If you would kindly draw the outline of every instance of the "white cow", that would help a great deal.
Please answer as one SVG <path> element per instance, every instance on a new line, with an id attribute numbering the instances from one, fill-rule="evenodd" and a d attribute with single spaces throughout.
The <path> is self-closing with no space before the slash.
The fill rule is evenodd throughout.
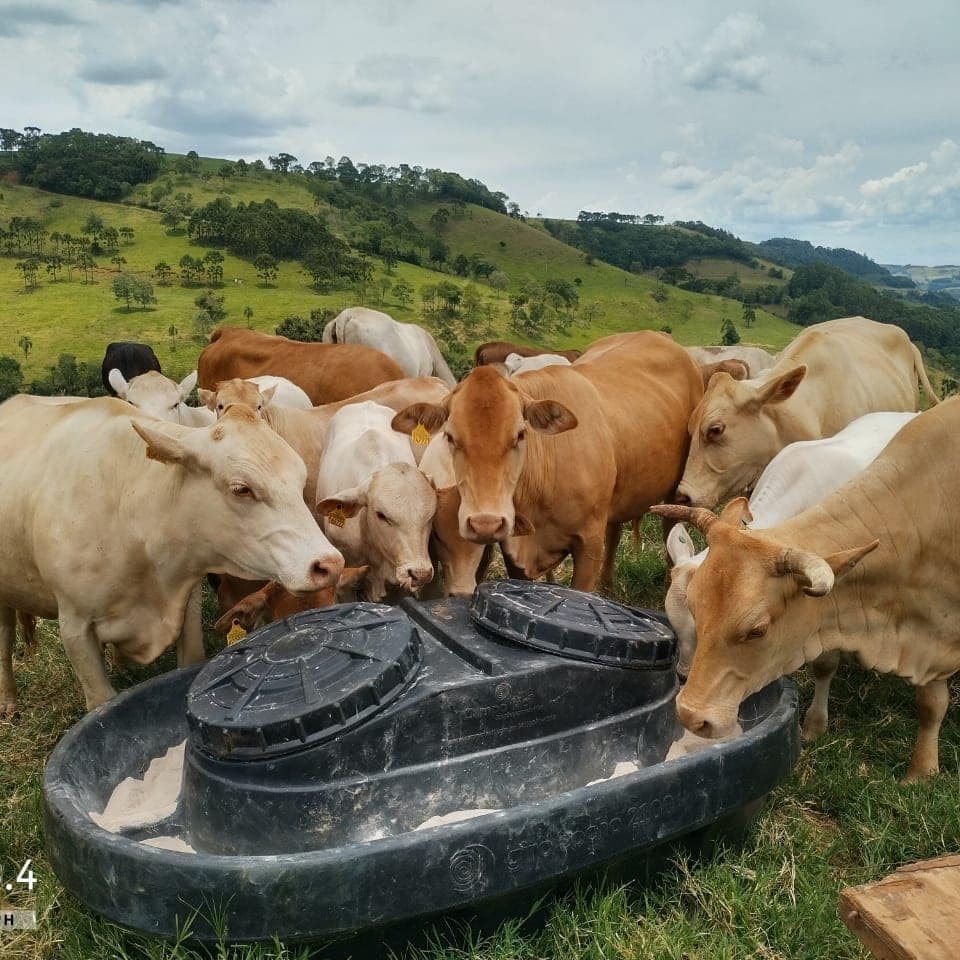
<path id="1" fill-rule="evenodd" d="M 555 354 L 546 353 L 530 357 L 524 357 L 516 353 L 511 353 L 505 358 L 504 365 L 509 376 L 514 376 L 534 370 L 538 370 L 551 365 L 571 365 L 570 361 L 565 357 Z"/>
<path id="2" fill-rule="evenodd" d="M 407 437 L 393 431 L 390 424 L 396 412 L 391 408 L 369 401 L 344 407 L 331 419 L 319 468 L 316 492 L 317 513 L 328 536 L 354 566 L 369 565 L 367 595 L 373 600 L 383 599 L 389 587 L 398 587 L 411 594 L 433 578 L 428 544 L 438 496 L 427 479 L 417 468 Z"/>
<path id="3" fill-rule="evenodd" d="M 317 526 L 302 497 L 305 468 L 300 457 L 265 424 L 239 405 L 209 429 L 191 429 L 154 419 L 111 397 L 56 406 L 18 395 L 0 407 L 0 530 L 0 716 L 9 716 L 19 709 L 12 665 L 15 612 L 59 620 L 61 637 L 91 710 L 114 695 L 102 658 L 102 647 L 110 642 L 135 663 L 149 663 L 180 638 L 189 596 L 207 570 L 255 579 L 276 579 L 295 594 L 315 590 L 337 581 L 344 561 Z M 202 652 L 178 646 L 180 664 L 202 659 Z"/>
<path id="4" fill-rule="evenodd" d="M 418 325 L 398 322 L 387 314 L 364 307 L 351 307 L 344 310 L 326 325 L 322 337 L 323 343 L 349 343 L 365 345 L 379 350 L 394 359 L 403 369 L 408 377 L 437 376 L 451 389 L 457 382 L 430 333 Z"/>
<path id="5" fill-rule="evenodd" d="M 196 386 L 198 372 L 194 371 L 177 384 L 157 371 L 149 371 L 127 381 L 119 370 L 115 368 L 110 370 L 108 379 L 117 396 L 144 412 L 160 419 L 188 426 L 207 426 L 215 420 L 213 413 L 202 407 L 190 407 L 185 402 Z"/>
<path id="6" fill-rule="evenodd" d="M 917 413 L 879 412 L 860 417 L 831 438 L 791 443 L 781 450 L 764 470 L 749 501 L 749 528 L 762 529 L 772 527 L 800 513 L 823 499 L 868 467 L 904 425 L 916 417 Z M 696 646 L 696 627 L 686 597 L 689 580 L 707 557 L 707 548 L 697 553 L 685 525 L 679 522 L 671 529 L 666 545 L 673 567 L 665 604 L 666 613 L 677 636 L 680 651 L 678 672 L 688 674 Z M 815 661 L 816 692 L 805 719 L 804 734 L 808 739 L 817 735 L 826 728 L 829 686 L 840 657 L 831 655 L 822 661 Z"/>
<path id="7" fill-rule="evenodd" d="M 269 403 L 300 409 L 308 410 L 312 409 L 313 405 L 309 397 L 301 388 L 285 377 L 265 375 L 249 378 L 249 382 L 254 383 L 265 397 L 269 396 Z"/>

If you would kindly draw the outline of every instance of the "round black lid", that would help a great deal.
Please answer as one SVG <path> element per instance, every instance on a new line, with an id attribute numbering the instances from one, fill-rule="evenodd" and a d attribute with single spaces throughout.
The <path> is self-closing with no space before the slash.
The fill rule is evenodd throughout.
<path id="1" fill-rule="evenodd" d="M 419 669 L 422 645 L 411 621 L 397 608 L 371 603 L 352 603 L 306 612 L 270 624 L 215 656 L 196 677 L 187 695 L 187 715 L 194 745 L 219 758 L 260 758 L 282 754 L 327 740 L 362 723 L 396 698 Z"/>
<path id="2" fill-rule="evenodd" d="M 471 617 L 478 626 L 499 636 L 530 647 L 600 664 L 637 669 L 665 668 L 672 666 L 675 653 L 675 637 L 663 615 L 622 605 L 599 596 L 554 584 L 513 580 L 483 582 L 476 588 L 471 607 Z"/>

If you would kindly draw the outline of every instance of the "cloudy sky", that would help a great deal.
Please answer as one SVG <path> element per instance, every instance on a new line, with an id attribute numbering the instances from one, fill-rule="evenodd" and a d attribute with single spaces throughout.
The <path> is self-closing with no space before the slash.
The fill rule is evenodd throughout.
<path id="1" fill-rule="evenodd" d="M 663 214 L 667 219 L 701 219 L 754 241 L 781 234 L 863 251 L 881 262 L 959 263 L 960 249 L 960 7 L 955 0 L 870 1 L 692 0 L 674 3 L 645 0 L 241 0 L 0 0 L 0 126 L 58 131 L 74 127 L 151 139 L 172 151 L 250 160 L 286 149 L 303 163 L 346 154 L 356 161 L 418 164 L 459 171 L 507 193 L 532 214 L 571 218 L 581 209 Z"/>

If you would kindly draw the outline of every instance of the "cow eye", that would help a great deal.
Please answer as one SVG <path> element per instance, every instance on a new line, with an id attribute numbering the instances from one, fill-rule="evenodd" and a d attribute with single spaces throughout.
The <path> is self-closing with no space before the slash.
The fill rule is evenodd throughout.
<path id="1" fill-rule="evenodd" d="M 765 624 L 760 624 L 751 629 L 748 635 L 751 638 L 758 638 L 763 637 L 766 633 L 769 626 Z"/>
<path id="2" fill-rule="evenodd" d="M 452 436 L 449 432 L 445 432 L 444 435 L 447 442 L 452 446 L 456 446 L 456 442 Z"/>
<path id="3" fill-rule="evenodd" d="M 724 432 L 725 428 L 725 424 L 721 423 L 714 423 L 708 427 L 707 434 L 707 440 L 717 440 Z"/>
<path id="4" fill-rule="evenodd" d="M 518 433 L 516 439 L 516 443 L 517 445 L 525 440 L 526 434 L 526 429 L 521 429 Z"/>
<path id="5" fill-rule="evenodd" d="M 230 485 L 230 490 L 233 495 L 239 498 L 251 499 L 255 499 L 254 493 L 250 487 L 244 484 L 235 483 Z"/>
<path id="6" fill-rule="evenodd" d="M 385 523 L 390 524 L 391 522 L 389 518 L 385 514 L 380 511 L 376 511 L 376 515 L 377 519 Z"/>
<path id="7" fill-rule="evenodd" d="M 223 411 L 224 407 L 223 403 L 218 403 L 217 406 L 217 410 L 219 411 Z"/>

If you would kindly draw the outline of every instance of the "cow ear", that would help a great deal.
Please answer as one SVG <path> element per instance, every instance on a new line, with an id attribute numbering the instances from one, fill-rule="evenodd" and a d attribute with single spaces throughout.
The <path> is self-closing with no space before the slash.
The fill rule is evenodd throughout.
<path id="1" fill-rule="evenodd" d="M 129 388 L 129 384 L 119 369 L 113 367 L 108 374 L 108 381 L 110 385 L 119 398 L 126 400 Z"/>
<path id="2" fill-rule="evenodd" d="M 804 378 L 807 371 L 807 366 L 801 363 L 785 373 L 769 380 L 759 388 L 756 400 L 759 405 L 780 403 L 790 398 L 794 393 Z"/>
<path id="3" fill-rule="evenodd" d="M 366 489 L 358 487 L 352 487 L 339 492 L 334 496 L 323 499 L 316 504 L 315 512 L 318 518 L 331 516 L 339 511 L 343 518 L 352 518 L 367 504 Z M 332 522 L 336 523 L 336 516 Z"/>
<path id="4" fill-rule="evenodd" d="M 448 416 L 448 410 L 446 406 L 439 404 L 433 404 L 420 402 L 409 405 L 395 415 L 391 422 L 392 429 L 398 432 L 409 434 L 421 423 L 431 434 L 440 429 L 446 421 Z"/>
<path id="5" fill-rule="evenodd" d="M 197 456 L 182 439 L 163 433 L 135 420 L 131 420 L 131 426 L 146 443 L 146 458 L 169 464 L 180 464 L 187 467 L 198 464 Z"/>
<path id="6" fill-rule="evenodd" d="M 260 391 L 262 400 L 262 406 L 265 407 L 269 406 L 273 401 L 277 388 L 276 384 Z"/>
<path id="7" fill-rule="evenodd" d="M 523 408 L 524 419 L 537 431 L 546 434 L 558 434 L 575 428 L 579 425 L 576 416 L 566 407 L 557 401 L 549 400 L 525 401 Z"/>
<path id="8" fill-rule="evenodd" d="M 695 546 L 687 528 L 683 523 L 676 523 L 666 538 L 666 550 L 672 564 L 675 565 L 684 560 L 692 558 L 695 554 Z"/>
<path id="9" fill-rule="evenodd" d="M 357 567 L 345 567 L 340 576 L 337 585 L 337 589 L 353 586 L 361 581 L 367 576 L 371 569 L 369 565 L 365 565 Z"/>
<path id="10" fill-rule="evenodd" d="M 535 531 L 535 527 L 527 517 L 519 513 L 515 513 L 515 518 L 512 536 L 525 536 L 532 535 Z"/>
<path id="11" fill-rule="evenodd" d="M 753 519 L 747 498 L 741 496 L 733 499 L 727 504 L 719 515 L 720 521 L 735 527 L 747 526 Z"/>
<path id="12" fill-rule="evenodd" d="M 215 411 L 217 395 L 215 391 L 207 390 L 202 388 L 198 390 L 198 398 L 202 406 Z"/>
<path id="13" fill-rule="evenodd" d="M 178 386 L 179 395 L 182 401 L 187 399 L 197 385 L 198 374 L 195 369 L 183 379 Z"/>
<path id="14" fill-rule="evenodd" d="M 853 569 L 861 559 L 877 548 L 880 544 L 880 540 L 876 539 L 867 544 L 833 554 L 824 558 L 833 571 L 836 578 L 840 578 Z"/>

